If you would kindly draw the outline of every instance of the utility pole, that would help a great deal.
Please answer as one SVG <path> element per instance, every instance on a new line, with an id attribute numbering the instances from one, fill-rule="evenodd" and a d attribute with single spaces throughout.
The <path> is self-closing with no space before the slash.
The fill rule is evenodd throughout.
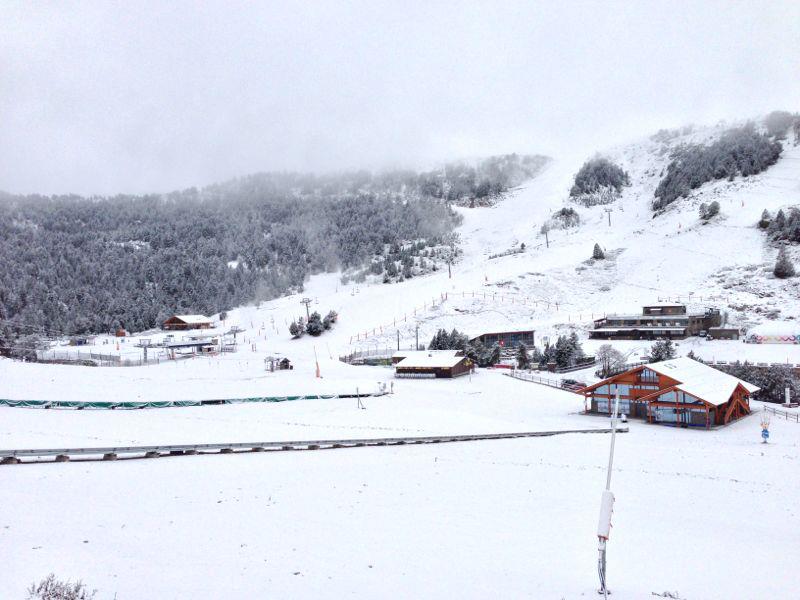
<path id="1" fill-rule="evenodd" d="M 610 535 L 612 513 L 615 498 L 610 489 L 614 453 L 619 401 L 619 391 L 617 387 L 612 417 L 612 428 L 610 450 L 606 486 L 601 498 L 601 506 L 597 533 L 599 542 L 598 571 L 600 582 L 600 588 L 598 592 L 607 598 L 609 592 L 606 583 L 606 545 Z"/>
<path id="2" fill-rule="evenodd" d="M 397 349 L 399 352 L 400 348 L 400 334 L 398 329 L 397 331 Z"/>
<path id="3" fill-rule="evenodd" d="M 310 319 L 309 306 L 309 304 L 313 301 L 309 298 L 305 297 L 301 300 L 301 303 L 305 305 L 307 313 L 307 320 Z"/>
<path id="4" fill-rule="evenodd" d="M 416 339 L 415 346 L 415 351 L 418 350 L 419 350 L 419 327 L 417 323 L 416 327 L 415 338 Z"/>
<path id="5" fill-rule="evenodd" d="M 608 224 L 610 228 L 611 226 L 611 214 L 612 210 L 609 208 L 605 208 L 607 209 L 604 209 L 608 216 Z"/>

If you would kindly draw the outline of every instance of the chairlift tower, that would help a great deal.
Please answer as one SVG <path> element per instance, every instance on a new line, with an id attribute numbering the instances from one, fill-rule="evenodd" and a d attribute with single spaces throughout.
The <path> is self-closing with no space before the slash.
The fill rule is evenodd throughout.
<path id="1" fill-rule="evenodd" d="M 312 303 L 312 299 L 307 297 L 304 297 L 301 301 L 301 303 L 305 305 L 307 313 L 307 320 L 310 319 L 309 304 Z"/>

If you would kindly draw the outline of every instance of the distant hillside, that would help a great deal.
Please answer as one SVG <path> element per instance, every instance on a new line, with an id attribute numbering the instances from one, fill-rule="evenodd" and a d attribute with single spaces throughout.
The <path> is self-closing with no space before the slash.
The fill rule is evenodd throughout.
<path id="1" fill-rule="evenodd" d="M 293 173 L 258 174 L 198 190 L 192 189 L 160 196 L 119 196 L 111 198 L 53 197 L 0 195 L 0 343 L 23 334 L 69 334 L 106 331 L 120 326 L 135 331 L 153 328 L 173 312 L 214 314 L 249 302 L 272 298 L 301 288 L 309 275 L 343 268 L 361 278 L 360 267 L 389 281 L 415 276 L 453 258 L 457 247 L 452 232 L 462 219 L 450 206 L 494 202 L 512 187 L 536 175 L 547 159 L 509 154 L 472 164 L 450 164 L 440 170 L 423 173 L 399 171 L 376 174 L 362 172 L 323 176 Z"/>

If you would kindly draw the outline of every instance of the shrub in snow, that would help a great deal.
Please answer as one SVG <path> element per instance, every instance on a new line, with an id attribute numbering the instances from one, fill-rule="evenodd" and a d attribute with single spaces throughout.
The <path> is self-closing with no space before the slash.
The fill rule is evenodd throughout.
<path id="1" fill-rule="evenodd" d="M 64 582 L 57 580 L 52 573 L 40 582 L 32 584 L 27 591 L 27 600 L 92 600 L 96 594 L 96 590 L 89 591 L 81 581 L 78 581 L 73 584 L 68 581 Z"/>
<path id="2" fill-rule="evenodd" d="M 785 248 L 780 248 L 773 273 L 778 278 L 782 279 L 792 277 L 795 275 L 795 269 L 793 264 L 786 254 Z"/>
<path id="3" fill-rule="evenodd" d="M 699 215 L 701 219 L 707 221 L 718 214 L 720 210 L 720 206 L 718 201 L 714 201 L 709 204 L 701 203 L 699 210 Z"/>
<path id="4" fill-rule="evenodd" d="M 630 182 L 628 174 L 615 164 L 606 158 L 598 157 L 584 163 L 584 164 L 575 176 L 574 184 L 570 191 L 570 196 L 574 198 L 589 194 L 593 194 L 604 188 L 611 190 L 617 193 Z"/>
<path id="5" fill-rule="evenodd" d="M 598 243 L 595 243 L 593 251 L 593 258 L 599 260 L 604 259 L 605 255 Z"/>
<path id="6" fill-rule="evenodd" d="M 656 342 L 651 346 L 650 353 L 650 362 L 652 363 L 672 359 L 676 357 L 676 350 L 671 340 L 667 339 L 668 340 L 661 340 Z"/>
<path id="7" fill-rule="evenodd" d="M 325 317 L 323 320 L 323 327 L 327 330 L 331 328 L 333 324 L 337 322 L 338 318 L 338 313 L 332 309 Z"/>
<path id="8" fill-rule="evenodd" d="M 578 226 L 580 223 L 580 218 L 576 210 L 570 207 L 565 207 L 554 213 L 550 220 L 550 224 L 547 230 L 542 229 L 542 232 L 548 231 L 553 228 L 564 229 Z"/>

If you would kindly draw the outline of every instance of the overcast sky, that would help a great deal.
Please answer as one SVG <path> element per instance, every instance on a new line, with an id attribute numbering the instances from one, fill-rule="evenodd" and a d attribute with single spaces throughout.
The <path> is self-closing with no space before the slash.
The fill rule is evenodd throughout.
<path id="1" fill-rule="evenodd" d="M 800 111 L 800 1 L 736 1 L 524 2 L 443 2 L 407 0 L 355 2 L 146 2 L 32 3 L 0 2 L 0 189 L 15 193 L 134 193 L 170 191 L 264 170 L 329 170 L 433 165 L 442 160 L 517 151 L 559 154 L 596 151 L 664 127 L 746 118 L 777 109 Z"/>

